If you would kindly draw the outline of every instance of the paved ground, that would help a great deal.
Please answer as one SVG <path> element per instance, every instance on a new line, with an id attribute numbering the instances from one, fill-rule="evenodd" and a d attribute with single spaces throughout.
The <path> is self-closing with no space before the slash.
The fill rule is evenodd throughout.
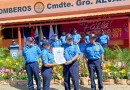
<path id="1" fill-rule="evenodd" d="M 28 90 L 26 85 L 19 85 L 15 86 L 5 85 L 0 85 L 0 90 Z M 127 85 L 105 85 L 105 89 L 103 90 L 130 90 L 130 84 L 129 86 Z M 51 85 L 51 90 L 64 90 L 64 87 L 61 85 Z M 91 90 L 90 87 L 91 86 L 80 86 L 80 90 Z M 72 90 L 73 90 L 73 89 L 72 88 Z"/>

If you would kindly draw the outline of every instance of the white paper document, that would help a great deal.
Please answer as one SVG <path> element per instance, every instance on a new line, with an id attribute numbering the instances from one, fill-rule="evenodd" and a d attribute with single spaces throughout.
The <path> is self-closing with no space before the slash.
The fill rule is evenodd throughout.
<path id="1" fill-rule="evenodd" d="M 57 64 L 62 64 L 66 63 L 66 61 L 64 57 L 64 48 L 58 47 L 60 48 L 53 48 L 53 52 L 55 61 Z"/>

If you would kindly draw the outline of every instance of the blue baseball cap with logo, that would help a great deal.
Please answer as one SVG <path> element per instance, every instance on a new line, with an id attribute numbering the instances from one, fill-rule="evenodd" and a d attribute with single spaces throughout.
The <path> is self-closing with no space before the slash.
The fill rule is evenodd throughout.
<path id="1" fill-rule="evenodd" d="M 62 32 L 67 32 L 64 30 L 62 30 Z"/>
<path id="2" fill-rule="evenodd" d="M 90 34 L 90 39 L 93 38 L 97 38 L 95 34 Z"/>
<path id="3" fill-rule="evenodd" d="M 32 37 L 28 37 L 26 40 L 26 41 L 33 42 L 34 41 Z"/>
<path id="4" fill-rule="evenodd" d="M 15 42 L 15 40 L 12 40 L 12 42 Z"/>
<path id="5" fill-rule="evenodd" d="M 42 44 L 43 45 L 50 45 L 50 44 L 49 40 L 44 40 Z"/>
<path id="6" fill-rule="evenodd" d="M 77 31 L 76 27 L 75 29 L 74 27 L 73 31 Z"/>
<path id="7" fill-rule="evenodd" d="M 104 30 L 101 30 L 101 32 L 104 32 Z"/>
<path id="8" fill-rule="evenodd" d="M 67 34 L 66 37 L 66 39 L 72 39 L 72 35 L 71 34 Z"/>
<path id="9" fill-rule="evenodd" d="M 57 34 L 53 34 L 53 36 L 57 36 Z"/>

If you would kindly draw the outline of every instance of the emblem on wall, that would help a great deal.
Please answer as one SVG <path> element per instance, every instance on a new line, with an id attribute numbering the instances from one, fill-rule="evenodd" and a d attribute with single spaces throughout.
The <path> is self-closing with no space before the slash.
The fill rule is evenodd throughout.
<path id="1" fill-rule="evenodd" d="M 15 51 L 14 53 L 13 51 L 12 56 L 14 58 L 18 57 L 18 55 Z"/>
<path id="2" fill-rule="evenodd" d="M 34 6 L 34 9 L 36 13 L 42 13 L 43 12 L 45 7 L 44 8 L 44 4 L 41 2 L 36 2 Z"/>

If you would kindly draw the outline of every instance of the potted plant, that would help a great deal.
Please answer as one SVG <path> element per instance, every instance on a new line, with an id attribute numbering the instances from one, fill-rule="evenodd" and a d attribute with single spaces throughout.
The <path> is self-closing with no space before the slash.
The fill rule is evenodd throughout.
<path id="1" fill-rule="evenodd" d="M 63 74 L 62 71 L 63 73 L 63 67 L 61 66 L 55 66 L 53 69 L 53 79 L 55 84 L 62 84 L 63 82 L 63 76 L 62 78 Z M 52 82 L 53 82 L 53 81 L 52 80 Z"/>
<path id="2" fill-rule="evenodd" d="M 128 78 L 126 82 L 129 86 L 130 84 L 130 72 L 127 73 L 127 78 Z"/>
<path id="3" fill-rule="evenodd" d="M 78 60 L 79 66 L 79 72 L 80 80 L 79 78 L 80 84 L 81 85 L 88 85 L 88 76 L 89 76 L 88 72 L 88 68 L 85 68 L 84 65 L 83 60 Z"/>
<path id="4" fill-rule="evenodd" d="M 88 69 L 87 68 L 83 68 L 82 72 L 80 74 L 80 85 L 88 85 Z"/>
<path id="5" fill-rule="evenodd" d="M 27 85 L 27 84 L 28 80 L 27 82 L 28 78 L 27 75 L 22 75 L 20 74 L 16 76 L 18 86 L 19 85 Z"/>

